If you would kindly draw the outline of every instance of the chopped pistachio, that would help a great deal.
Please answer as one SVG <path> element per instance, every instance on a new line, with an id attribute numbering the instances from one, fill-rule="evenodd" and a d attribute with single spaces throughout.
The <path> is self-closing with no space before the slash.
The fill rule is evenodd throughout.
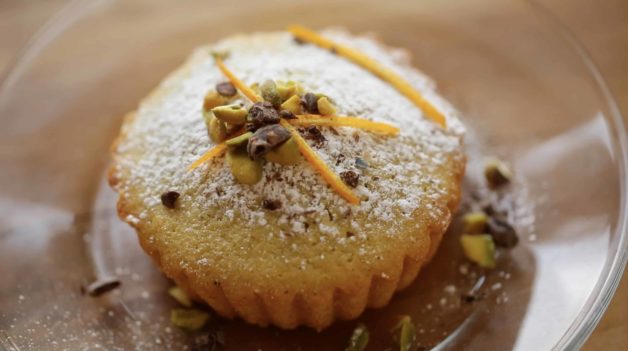
<path id="1" fill-rule="evenodd" d="M 345 351 L 363 351 L 368 344 L 369 338 L 369 334 L 368 330 L 364 324 L 359 324 L 354 330 L 347 348 L 345 348 Z"/>
<path id="2" fill-rule="evenodd" d="M 207 93 L 204 99 L 203 108 L 204 111 L 209 111 L 214 108 L 220 106 L 228 104 L 230 100 L 229 98 L 221 95 L 217 92 L 217 91 L 213 90 Z"/>
<path id="3" fill-rule="evenodd" d="M 283 110 L 287 110 L 296 115 L 301 113 L 301 99 L 298 95 L 294 95 L 281 104 L 280 108 Z"/>
<path id="4" fill-rule="evenodd" d="M 192 306 L 192 302 L 190 298 L 184 290 L 178 286 L 172 286 L 168 291 L 169 295 L 174 298 L 177 302 L 186 307 L 190 307 Z"/>
<path id="5" fill-rule="evenodd" d="M 263 172 L 262 166 L 260 162 L 256 160 L 251 160 L 246 153 L 238 150 L 231 149 L 227 152 L 226 159 L 230 167 L 231 172 L 238 183 L 252 185 L 257 183 L 262 178 Z"/>
<path id="6" fill-rule="evenodd" d="M 323 96 L 317 99 L 317 106 L 318 110 L 321 115 L 333 115 L 337 112 L 335 108 L 332 104 L 327 97 Z"/>
<path id="7" fill-rule="evenodd" d="M 279 123 L 280 119 L 279 115 L 277 111 L 271 103 L 265 101 L 263 102 L 257 102 L 253 104 L 249 110 L 247 121 L 248 122 L 254 125 L 258 128 L 270 124 L 274 124 Z"/>
<path id="8" fill-rule="evenodd" d="M 491 236 L 487 234 L 474 235 L 468 234 L 463 234 L 460 238 L 461 243 L 465 255 L 468 259 L 482 267 L 489 268 L 494 268 L 496 264 L 495 257 L 495 245 Z"/>
<path id="9" fill-rule="evenodd" d="M 206 115 L 205 121 L 208 129 L 208 133 L 212 141 L 219 143 L 225 140 L 228 134 L 228 132 L 225 123 L 215 117 L 213 113 L 210 110 Z"/>
<path id="10" fill-rule="evenodd" d="M 235 125 L 241 125 L 245 124 L 248 112 L 241 106 L 237 104 L 228 105 L 215 107 L 211 110 L 217 118 L 226 123 L 229 123 Z"/>
<path id="11" fill-rule="evenodd" d="M 267 152 L 265 156 L 266 160 L 271 162 L 283 165 L 291 165 L 299 163 L 302 159 L 302 157 L 297 144 L 293 137 L 290 137 L 289 139 L 279 146 Z"/>
<path id="12" fill-rule="evenodd" d="M 200 329 L 206 324 L 210 317 L 208 313 L 204 311 L 196 309 L 173 309 L 170 316 L 171 322 L 173 325 L 182 329 L 190 331 L 195 331 Z"/>
<path id="13" fill-rule="evenodd" d="M 261 95 L 260 87 L 258 83 L 256 82 L 250 85 L 251 90 L 253 90 L 258 96 Z"/>
<path id="14" fill-rule="evenodd" d="M 494 189 L 502 186 L 509 183 L 512 177 L 512 174 L 509 168 L 500 160 L 495 158 L 491 158 L 486 162 L 484 170 L 484 174 L 487 182 L 490 187 Z"/>
<path id="15" fill-rule="evenodd" d="M 282 101 L 277 89 L 276 83 L 272 80 L 267 80 L 260 86 L 261 93 L 264 100 L 271 103 L 275 108 L 279 108 Z"/>
<path id="16" fill-rule="evenodd" d="M 471 212 L 464 215 L 462 219 L 463 221 L 463 232 L 466 234 L 479 234 L 485 232 L 486 227 L 488 219 L 488 216 L 483 212 Z"/>
<path id="17" fill-rule="evenodd" d="M 280 97 L 282 102 L 287 100 L 293 96 L 295 95 L 299 95 L 301 89 L 297 82 L 291 81 L 287 81 L 289 82 L 278 82 L 277 85 L 277 91 Z"/>
<path id="18" fill-rule="evenodd" d="M 409 351 L 414 343 L 416 339 L 416 328 L 412 322 L 411 317 L 406 315 L 402 317 L 394 329 L 398 334 L 396 335 L 396 339 L 399 345 L 399 351 Z"/>
<path id="19" fill-rule="evenodd" d="M 229 146 L 239 146 L 247 142 L 253 134 L 252 132 L 249 132 L 242 134 L 233 138 L 229 139 L 224 142 Z"/>

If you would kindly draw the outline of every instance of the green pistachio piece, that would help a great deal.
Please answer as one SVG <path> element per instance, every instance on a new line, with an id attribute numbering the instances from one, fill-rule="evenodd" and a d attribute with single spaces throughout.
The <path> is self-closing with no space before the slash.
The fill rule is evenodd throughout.
<path id="1" fill-rule="evenodd" d="M 207 127 L 209 136 L 211 140 L 217 143 L 224 141 L 228 134 L 225 123 L 217 119 L 211 111 L 207 111 L 204 115 L 204 119 Z"/>
<path id="2" fill-rule="evenodd" d="M 192 306 L 192 302 L 190 298 L 184 290 L 178 286 L 172 286 L 168 291 L 169 295 L 174 298 L 177 302 L 186 307 L 190 307 Z"/>
<path id="3" fill-rule="evenodd" d="M 299 95 L 301 88 L 298 83 L 297 83 L 293 81 L 289 81 L 287 82 L 278 82 L 277 85 L 277 91 L 280 97 L 282 102 L 283 102 L 295 95 Z"/>
<path id="4" fill-rule="evenodd" d="M 273 80 L 267 80 L 260 86 L 261 93 L 264 100 L 271 103 L 273 107 L 278 108 L 281 104 L 281 98 L 278 92 L 276 84 Z"/>
<path id="5" fill-rule="evenodd" d="M 482 267 L 489 268 L 494 268 L 496 264 L 495 255 L 495 245 L 492 236 L 487 234 L 474 235 L 464 234 L 460 238 L 464 253 L 467 258 Z"/>
<path id="6" fill-rule="evenodd" d="M 317 104 L 318 110 L 321 115 L 334 115 L 336 112 L 336 110 L 332 103 L 331 103 L 327 97 L 323 96 L 319 98 L 318 97 Z"/>
<path id="7" fill-rule="evenodd" d="M 171 312 L 171 323 L 175 326 L 185 330 L 191 331 L 195 331 L 200 329 L 206 324 L 210 317 L 208 313 L 204 311 L 195 309 L 173 309 Z"/>
<path id="8" fill-rule="evenodd" d="M 416 339 L 416 328 L 412 322 L 411 317 L 406 315 L 407 316 L 403 316 L 394 329 L 398 333 L 396 337 L 396 341 L 398 342 L 400 351 L 409 351 L 414 343 Z"/>
<path id="9" fill-rule="evenodd" d="M 366 347 L 368 343 L 369 339 L 369 334 L 368 330 L 364 324 L 359 324 L 355 329 L 352 335 L 348 347 L 344 351 L 363 351 Z"/>
<path id="10" fill-rule="evenodd" d="M 217 92 L 217 91 L 213 90 L 208 92 L 204 99 L 203 107 L 203 111 L 209 111 L 214 108 L 220 106 L 228 104 L 230 100 L 229 98 L 221 95 Z"/>
<path id="11" fill-rule="evenodd" d="M 227 140 L 225 143 L 229 146 L 230 146 L 234 147 L 239 146 L 247 142 L 253 134 L 252 132 L 248 132 L 243 134 Z"/>
<path id="12" fill-rule="evenodd" d="M 246 117 L 248 113 L 246 109 L 236 103 L 231 105 L 219 106 L 214 108 L 211 110 L 217 118 L 226 123 L 237 125 L 243 125 L 246 121 Z"/>
<path id="13" fill-rule="evenodd" d="M 266 160 L 275 163 L 283 165 L 293 165 L 298 163 L 302 160 L 302 156 L 300 152 L 297 144 L 293 137 L 291 137 L 279 146 L 267 152 L 265 155 Z"/>
<path id="14" fill-rule="evenodd" d="M 512 174 L 509 168 L 500 160 L 495 158 L 491 158 L 486 162 L 484 172 L 485 177 L 488 184 L 490 188 L 495 189 L 504 185 L 508 184 L 511 180 Z"/>
<path id="15" fill-rule="evenodd" d="M 462 219 L 464 228 L 463 229 L 464 234 L 479 234 L 485 232 L 488 220 L 488 216 L 483 212 L 471 212 L 464 215 Z"/>
<path id="16" fill-rule="evenodd" d="M 250 159 L 247 153 L 239 150 L 231 149 L 227 151 L 226 159 L 228 164 L 234 177 L 238 183 L 252 185 L 257 183 L 262 178 L 263 172 L 262 165 L 259 161 Z"/>
<path id="17" fill-rule="evenodd" d="M 286 110 L 291 112 L 296 115 L 301 113 L 301 100 L 299 96 L 298 95 L 294 95 L 288 99 L 280 105 L 281 110 Z"/>

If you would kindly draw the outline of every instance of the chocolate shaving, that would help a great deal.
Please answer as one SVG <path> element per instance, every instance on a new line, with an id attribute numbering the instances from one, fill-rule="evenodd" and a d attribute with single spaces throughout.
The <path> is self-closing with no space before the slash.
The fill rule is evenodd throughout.
<path id="1" fill-rule="evenodd" d="M 359 180 L 359 175 L 354 171 L 350 170 L 348 171 L 344 171 L 339 174 L 342 180 L 349 186 L 354 188 L 357 187 Z"/>
<path id="2" fill-rule="evenodd" d="M 163 193 L 161 196 L 161 201 L 164 206 L 170 209 L 174 209 L 176 206 L 176 202 L 180 195 L 178 192 L 174 191 L 170 191 Z"/>
<path id="3" fill-rule="evenodd" d="M 119 287 L 121 283 L 120 280 L 114 277 L 105 277 L 97 280 L 88 285 L 84 290 L 91 296 L 96 297 L 108 292 Z"/>
<path id="4" fill-rule="evenodd" d="M 282 206 L 282 204 L 280 200 L 278 200 L 264 199 L 262 202 L 262 207 L 271 211 L 273 211 L 281 208 Z"/>
<path id="5" fill-rule="evenodd" d="M 313 141 L 315 146 L 317 147 L 321 147 L 326 140 L 326 139 L 318 127 L 314 126 L 308 126 L 310 127 L 300 128 L 299 130 L 305 139 Z"/>

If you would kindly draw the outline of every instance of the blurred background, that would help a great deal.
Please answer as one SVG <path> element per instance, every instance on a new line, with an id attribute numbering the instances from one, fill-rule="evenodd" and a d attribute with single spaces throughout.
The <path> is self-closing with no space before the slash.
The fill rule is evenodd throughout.
<path id="1" fill-rule="evenodd" d="M 551 9 L 562 21 L 570 27 L 589 52 L 600 69 L 617 101 L 625 119 L 628 108 L 628 0 L 605 0 L 601 1 L 581 0 L 539 0 L 539 2 Z M 66 1 L 56 0 L 36 1 L 0 0 L 0 72 L 9 66 L 13 58 L 26 43 L 30 37 L 47 19 L 64 5 Z M 585 350 L 628 350 L 628 277 L 624 276 L 623 280 L 607 312 L 584 347 Z M 182 52 L 181 57 L 185 56 L 188 52 Z M 492 2 L 488 1 L 487 6 Z"/>

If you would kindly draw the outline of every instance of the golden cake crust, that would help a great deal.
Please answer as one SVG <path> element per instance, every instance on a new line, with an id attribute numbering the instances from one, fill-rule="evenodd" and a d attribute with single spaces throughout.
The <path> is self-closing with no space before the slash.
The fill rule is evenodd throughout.
<path id="1" fill-rule="evenodd" d="M 172 161 L 146 156 L 156 152 L 150 129 L 144 130 L 142 124 L 154 117 L 149 114 L 173 100 L 173 94 L 191 88 L 184 83 L 195 75 L 196 68 L 207 64 L 209 48 L 198 51 L 144 100 L 138 110 L 126 116 L 119 136 L 112 146 L 113 160 L 109 173 L 109 182 L 119 193 L 117 208 L 120 217 L 136 229 L 142 247 L 165 273 L 193 296 L 207 303 L 221 315 L 228 318 L 240 317 L 251 323 L 289 328 L 305 325 L 321 330 L 335 320 L 356 318 L 368 307 L 380 307 L 387 304 L 394 292 L 409 285 L 434 254 L 459 202 L 460 186 L 465 164 L 460 134 L 432 129 L 421 132 L 443 139 L 433 147 L 423 146 L 423 137 L 402 136 L 396 141 L 347 130 L 325 132 L 330 144 L 339 143 L 316 151 L 336 157 L 330 149 L 340 148 L 353 156 L 365 147 L 386 157 L 373 156 L 371 160 L 372 174 L 363 174 L 364 184 L 357 190 L 364 202 L 379 201 L 379 205 L 363 205 L 356 207 L 346 204 L 329 189 L 312 194 L 312 181 L 325 190 L 324 182 L 308 169 L 307 163 L 290 167 L 283 180 L 281 168 L 267 166 L 261 188 L 229 184 L 222 159 L 216 159 L 192 176 L 169 166 Z M 259 209 L 261 200 L 271 192 L 277 186 L 287 209 L 276 211 Z M 284 33 L 237 38 L 222 46 L 241 46 L 243 41 L 277 41 L 286 46 Z M 158 195 L 166 190 L 178 190 L 181 196 L 176 209 L 169 209 L 156 202 Z M 311 213 L 286 206 L 290 201 L 316 204 Z M 400 142 L 417 153 L 397 155 L 400 150 L 391 150 L 392 142 Z M 204 150 L 182 148 L 189 158 L 180 161 L 184 165 Z M 399 182 L 408 182 L 399 188 L 389 188 L 398 174 Z M 218 82 L 211 76 L 207 81 L 207 90 Z M 393 60 L 402 69 L 413 70 L 404 63 Z M 229 198 L 225 199 L 216 184 L 222 185 Z M 233 61 L 233 70 L 237 72 L 240 64 Z M 399 199 L 384 206 L 389 197 Z M 343 101 L 339 98 L 338 107 L 343 110 Z M 349 103 L 347 113 L 353 112 Z"/>

